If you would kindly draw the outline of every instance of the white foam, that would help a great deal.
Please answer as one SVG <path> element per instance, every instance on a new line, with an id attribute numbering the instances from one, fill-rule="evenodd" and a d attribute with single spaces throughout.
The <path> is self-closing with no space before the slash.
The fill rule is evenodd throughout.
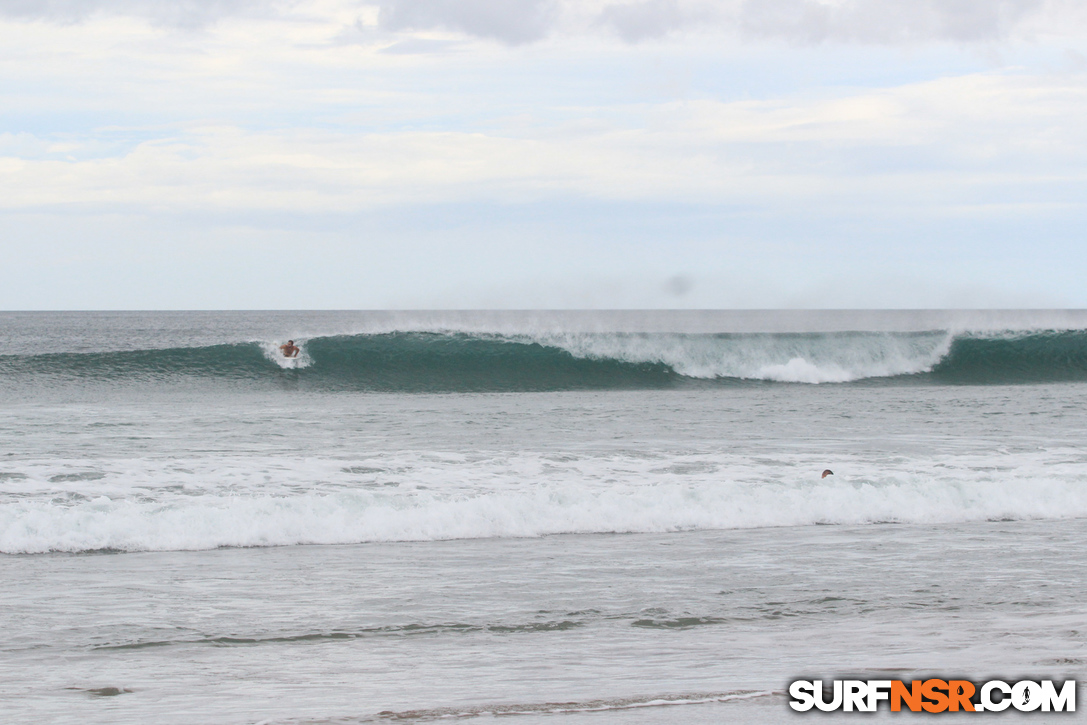
<path id="1" fill-rule="evenodd" d="M 305 341 L 300 339 L 295 343 L 300 350 L 299 354 L 291 359 L 284 356 L 280 348 L 285 342 L 274 341 L 270 342 L 266 341 L 260 342 L 259 344 L 264 355 L 267 359 L 275 363 L 280 367 L 284 369 L 297 369 L 309 367 L 312 363 L 312 359 L 309 355 L 305 348 Z"/>
<path id="2" fill-rule="evenodd" d="M 681 375 L 701 379 L 732 378 L 804 383 L 845 382 L 867 378 L 896 376 L 930 371 L 949 351 L 953 338 L 949 333 L 908 334 L 894 333 L 785 335 L 738 335 L 734 336 L 657 334 L 653 335 L 564 333 L 515 338 L 561 348 L 578 357 L 593 359 L 612 359 L 630 363 L 654 363 L 667 365 Z"/>
<path id="3" fill-rule="evenodd" d="M 857 375 L 834 364 L 826 364 L 822 367 L 813 364 L 802 358 L 797 357 L 790 359 L 786 364 L 772 364 L 761 367 L 754 377 L 761 379 L 788 382 L 810 383 L 814 384 L 832 382 L 838 383 L 851 381 L 856 379 Z"/>
<path id="4" fill-rule="evenodd" d="M 821 479 L 797 472 L 797 462 L 784 460 L 774 467 L 719 455 L 682 456 L 669 458 L 585 457 L 565 462 L 537 455 L 492 458 L 430 453 L 344 466 L 343 462 L 214 460 L 195 468 L 165 470 L 164 464 L 114 462 L 104 479 L 54 482 L 57 467 L 27 468 L 27 478 L 9 482 L 9 493 L 0 504 L 0 551 L 10 554 L 111 549 L 127 551 L 208 549 L 225 546 L 259 546 L 535 536 L 570 533 L 641 532 L 883 522 L 928 523 L 1031 518 L 1051 519 L 1087 516 L 1087 476 L 1079 464 L 1044 455 L 1001 472 L 969 460 L 935 460 L 922 466 L 899 466 L 894 474 L 878 474 L 873 466 L 857 460 L 852 466 L 859 471 Z"/>

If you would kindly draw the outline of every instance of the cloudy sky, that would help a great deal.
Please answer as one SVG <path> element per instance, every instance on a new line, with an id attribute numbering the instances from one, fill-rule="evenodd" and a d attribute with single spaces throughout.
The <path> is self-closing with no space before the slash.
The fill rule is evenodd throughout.
<path id="1" fill-rule="evenodd" d="M 1087 307 L 1087 3 L 1074 0 L 7 0 L 0 4 L 0 309 L 445 308 Z"/>

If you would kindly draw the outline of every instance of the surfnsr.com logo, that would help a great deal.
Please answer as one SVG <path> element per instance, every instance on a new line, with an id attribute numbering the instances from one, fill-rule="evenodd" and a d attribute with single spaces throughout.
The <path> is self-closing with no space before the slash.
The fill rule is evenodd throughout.
<path id="1" fill-rule="evenodd" d="M 977 685 L 967 680 L 913 680 L 909 684 L 896 680 L 834 680 L 829 693 L 825 691 L 822 680 L 800 680 L 792 682 L 789 688 L 790 706 L 794 711 L 807 712 L 814 708 L 826 712 L 840 710 L 846 712 L 875 712 L 881 702 L 886 701 L 891 711 L 898 712 L 904 709 L 915 712 L 1000 712 L 1012 708 L 1021 712 L 1074 712 L 1076 708 L 1076 681 L 1065 680 L 1059 688 L 1050 680 L 1024 680 L 1011 684 L 996 679 Z"/>

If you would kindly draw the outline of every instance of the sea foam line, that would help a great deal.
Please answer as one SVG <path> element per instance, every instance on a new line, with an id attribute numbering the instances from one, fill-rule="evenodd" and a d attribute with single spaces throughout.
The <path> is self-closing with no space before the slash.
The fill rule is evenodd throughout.
<path id="1" fill-rule="evenodd" d="M 100 498 L 72 503 L 22 499 L 0 504 L 0 553 L 76 552 L 100 550 L 196 550 L 212 548 L 486 538 L 507 538 L 579 533 L 655 533 L 702 529 L 724 529 L 821 524 L 935 523 L 1001 519 L 1054 519 L 1087 516 L 1087 484 L 1080 480 L 1037 478 L 938 481 L 916 476 L 897 479 L 798 484 L 717 482 L 697 484 L 661 483 L 647 485 L 619 484 L 603 489 L 551 484 L 518 491 L 445 494 L 422 491 L 387 493 L 354 490 L 323 494 L 186 496 L 163 502 Z"/>
<path id="2" fill-rule="evenodd" d="M 724 693 L 699 693 L 564 702 L 482 705 L 475 707 L 421 709 L 406 711 L 384 711 L 371 716 L 356 718 L 337 718 L 329 723 L 409 721 L 414 722 L 519 715 L 587 713 L 717 703 L 724 703 L 784 695 L 779 691 L 762 690 L 758 691 L 739 691 Z M 296 719 L 288 720 L 262 720 L 256 725 L 269 725 L 302 722 Z"/>

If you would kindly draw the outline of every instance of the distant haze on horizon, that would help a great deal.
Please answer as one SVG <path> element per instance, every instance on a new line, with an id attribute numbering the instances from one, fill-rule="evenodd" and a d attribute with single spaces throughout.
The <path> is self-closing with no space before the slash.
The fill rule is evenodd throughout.
<path id="1" fill-rule="evenodd" d="M 0 0 L 0 309 L 782 309 L 1087 308 L 1087 3 L 1070 0 L 376 0 L 155 0 Z"/>

